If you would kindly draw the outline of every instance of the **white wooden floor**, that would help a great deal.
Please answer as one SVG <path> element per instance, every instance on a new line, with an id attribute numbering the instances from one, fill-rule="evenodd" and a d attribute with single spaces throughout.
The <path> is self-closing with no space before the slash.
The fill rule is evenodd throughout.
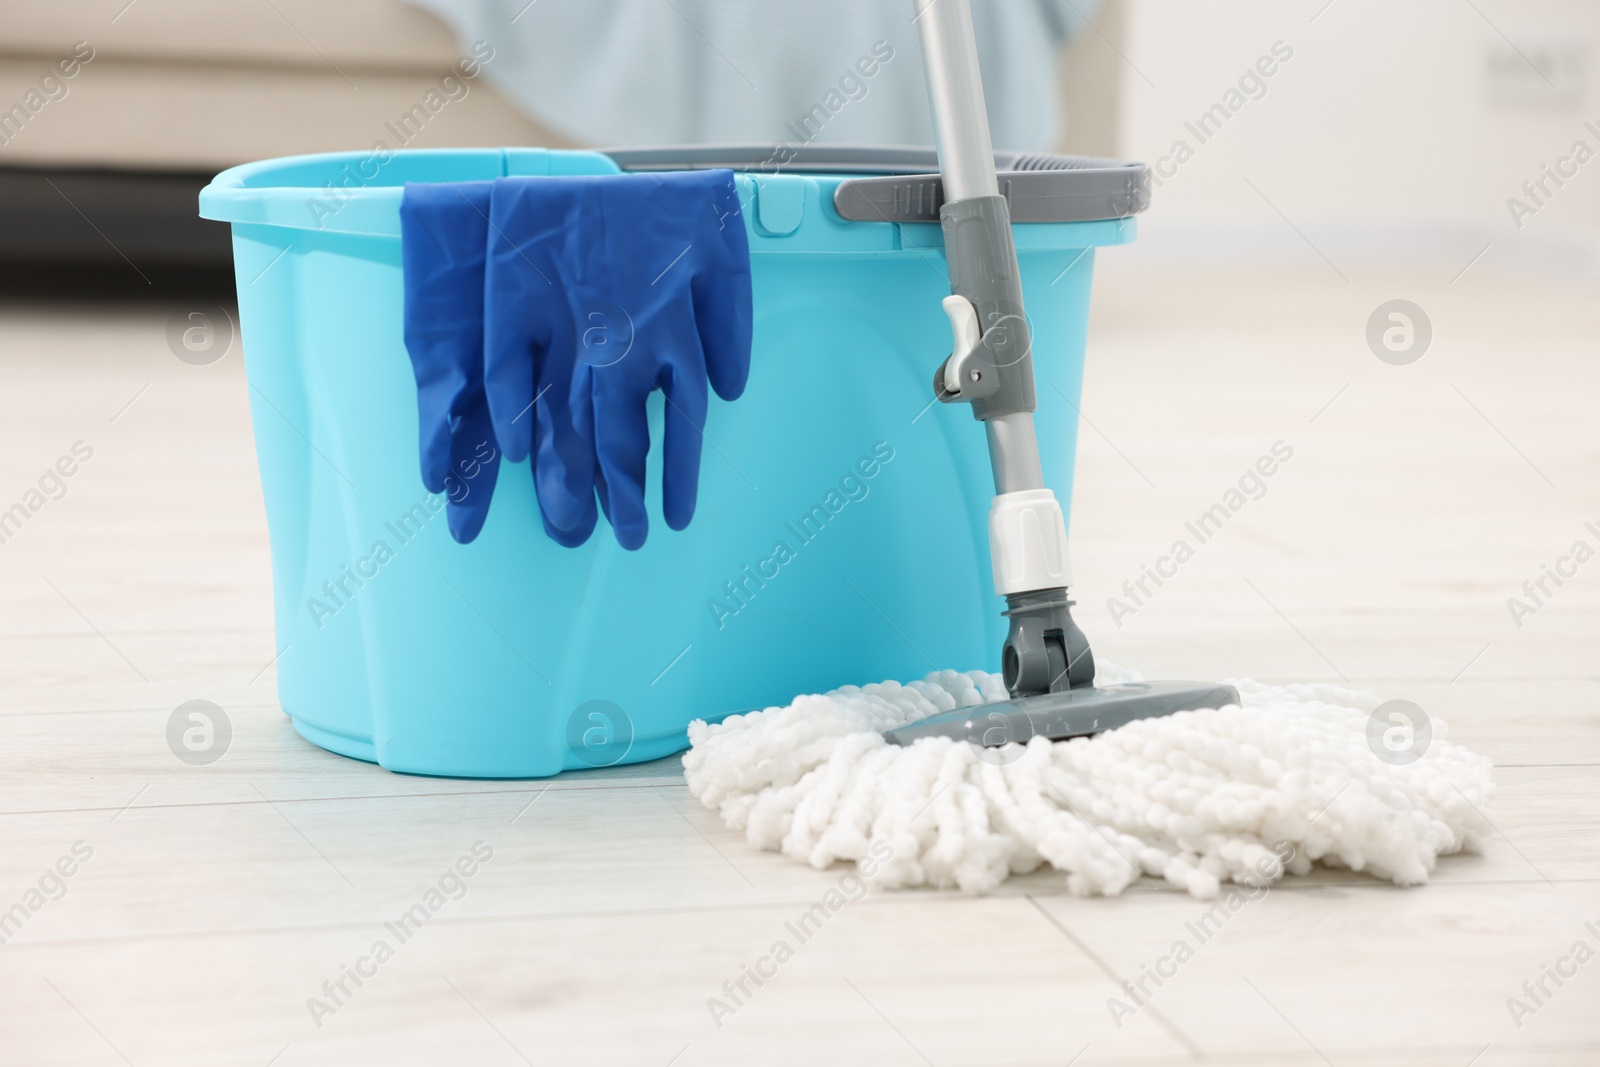
<path id="1" fill-rule="evenodd" d="M 303 743 L 275 705 L 267 546 L 238 351 L 208 368 L 179 363 L 165 345 L 166 309 L 6 305 L 0 316 L 0 510 L 81 440 L 94 454 L 0 551 L 0 908 L 31 912 L 0 949 L 0 1062 L 8 1064 L 678 1064 L 1323 1064 L 1562 1067 L 1600 1063 L 1600 962 L 1587 960 L 1519 1020 L 1506 1003 L 1581 942 L 1600 952 L 1600 562 L 1591 562 L 1518 629 L 1504 601 L 1600 522 L 1600 306 L 1591 287 L 1471 273 L 1339 281 L 1330 274 L 1160 277 L 1120 268 L 1110 253 L 1100 267 L 1073 529 L 1082 618 L 1101 657 L 1165 676 L 1343 679 L 1415 701 L 1499 765 L 1495 828 L 1482 854 L 1445 860 L 1431 886 L 1404 891 L 1340 871 L 1293 880 L 1243 908 L 1203 945 L 1188 930 L 1205 909 L 1187 897 L 1138 887 L 1120 900 L 1074 900 L 1048 873 L 1017 880 L 989 899 L 930 892 L 875 894 L 844 909 L 719 1027 L 706 1007 L 841 877 L 750 850 L 686 795 L 675 759 L 542 783 L 479 783 L 396 776 Z M 1281 439 L 1294 453 L 1255 500 L 1133 616 L 1114 626 L 1104 602 Z M 306 1002 L 357 960 L 479 840 L 494 851 L 455 899 L 316 1025 Z M 1380 363 L 1363 340 L 1368 314 L 1394 296 L 1422 304 L 1434 324 L 1432 349 L 1410 367 Z M 235 730 L 227 755 L 209 767 L 180 763 L 164 738 L 172 709 L 193 698 L 223 706 Z M 1116 1025 L 1106 1003 L 1184 939 L 1196 952 L 1140 1012 Z"/>

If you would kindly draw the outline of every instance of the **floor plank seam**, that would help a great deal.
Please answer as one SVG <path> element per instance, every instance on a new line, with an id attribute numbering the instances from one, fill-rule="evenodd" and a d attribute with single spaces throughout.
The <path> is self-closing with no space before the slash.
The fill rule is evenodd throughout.
<path id="1" fill-rule="evenodd" d="M 349 796 L 281 798 L 270 801 L 244 799 L 236 800 L 201 801 L 138 805 L 133 811 L 147 811 L 169 809 L 216 808 L 288 804 L 331 803 L 494 796 L 514 796 L 534 792 L 568 793 L 636 789 L 653 789 L 665 786 L 684 786 L 681 778 L 657 779 L 620 779 L 613 783 L 553 785 L 544 790 L 463 790 L 458 792 L 371 794 Z M 90 814 L 122 810 L 121 807 L 96 806 L 92 807 L 7 811 L 0 811 L 0 817 L 47 815 Z"/>

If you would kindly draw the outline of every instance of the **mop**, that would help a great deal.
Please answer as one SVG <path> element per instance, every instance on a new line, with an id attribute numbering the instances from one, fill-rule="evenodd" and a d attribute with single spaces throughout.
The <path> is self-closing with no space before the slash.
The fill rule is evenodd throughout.
<path id="1" fill-rule="evenodd" d="M 788 705 L 690 726 L 684 769 L 690 792 L 753 845 L 822 868 L 839 861 L 861 862 L 868 881 L 882 887 L 955 887 L 971 893 L 990 892 L 1008 877 L 1048 865 L 1066 874 L 1066 889 L 1077 895 L 1116 895 L 1142 880 L 1212 899 L 1226 882 L 1263 887 L 1289 873 L 1307 875 L 1314 863 L 1360 871 L 1404 885 L 1425 883 L 1439 856 L 1476 849 L 1493 791 L 1491 761 L 1449 741 L 1448 724 L 1434 717 L 1426 753 L 1409 764 L 1381 758 L 1369 742 L 1368 723 L 1381 702 L 1373 694 L 1320 684 L 1275 687 L 1239 679 L 1239 703 L 1138 719 L 1108 732 L 1061 741 L 1037 734 L 1025 743 L 991 747 L 935 735 L 902 747 L 885 738 L 883 731 L 1006 699 L 1007 690 L 997 674 L 942 671 L 906 685 L 889 682 L 801 697 Z"/>
<path id="2" fill-rule="evenodd" d="M 1321 864 L 1351 868 L 1404 885 L 1424 882 L 1440 856 L 1476 847 L 1493 787 L 1490 762 L 1449 741 L 1446 725 L 1435 720 L 1427 749 L 1412 763 L 1383 758 L 1368 742 L 1368 721 L 1380 706 L 1373 694 L 1322 685 L 1271 687 L 1245 680 L 1228 683 L 1150 682 L 1095 664 L 1087 639 L 1072 619 L 1066 530 L 1061 504 L 1044 484 L 1032 414 L 1036 407 L 1032 354 L 1008 205 L 997 180 L 968 0 L 917 0 L 917 20 L 938 145 L 942 225 L 952 293 L 942 301 L 954 338 L 953 350 L 934 375 L 934 394 L 944 403 L 968 403 L 985 428 L 996 488 L 988 516 L 994 586 L 1007 603 L 1001 673 L 940 671 L 906 685 L 890 682 L 802 697 L 787 706 L 691 724 L 684 768 L 690 792 L 754 844 L 821 867 L 853 860 L 873 884 L 992 890 L 1010 875 L 1052 865 L 1075 895 L 1117 895 L 1137 881 L 1157 878 L 1202 899 L 1215 896 L 1225 881 L 1256 887 Z"/>

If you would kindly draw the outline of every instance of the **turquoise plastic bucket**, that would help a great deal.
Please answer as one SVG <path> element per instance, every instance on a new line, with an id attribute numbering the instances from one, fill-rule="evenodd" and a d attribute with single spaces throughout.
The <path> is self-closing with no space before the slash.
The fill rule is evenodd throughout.
<path id="1" fill-rule="evenodd" d="M 848 684 L 920 677 L 937 668 L 995 668 L 1005 630 L 990 578 L 986 520 L 992 485 L 983 431 L 966 406 L 932 404 L 932 374 L 951 347 L 939 302 L 949 289 L 937 224 L 845 221 L 834 208 L 835 174 L 739 175 L 752 256 L 755 318 L 750 385 L 737 403 L 711 402 L 696 518 L 685 532 L 671 532 L 660 516 L 658 456 L 652 455 L 649 542 L 637 553 L 620 550 L 605 523 L 581 549 L 562 549 L 543 535 L 526 463 L 503 467 L 483 534 L 468 546 L 450 539 L 442 506 L 420 483 L 415 385 L 403 339 L 399 204 L 404 182 L 615 172 L 616 163 L 600 153 L 512 149 L 309 156 L 265 161 L 224 171 L 200 196 L 201 215 L 232 224 L 241 331 L 272 552 L 280 702 L 302 736 L 325 748 L 403 772 L 476 777 L 542 777 L 568 769 L 657 758 L 686 747 L 686 725 Z M 1069 503 L 1094 247 L 1132 240 L 1132 219 L 1016 225 L 1039 387 L 1037 425 L 1046 482 Z M 651 422 L 659 441 L 660 395 Z"/>

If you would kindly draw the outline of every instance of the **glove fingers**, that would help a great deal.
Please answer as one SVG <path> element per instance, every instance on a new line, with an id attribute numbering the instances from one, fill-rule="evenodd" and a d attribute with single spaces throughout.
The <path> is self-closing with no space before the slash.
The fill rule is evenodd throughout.
<path id="1" fill-rule="evenodd" d="M 448 492 L 450 479 L 459 471 L 458 463 L 466 457 L 458 453 L 458 440 L 462 435 L 475 434 L 486 439 L 498 460 L 499 451 L 495 447 L 481 379 L 462 370 L 459 364 L 440 368 L 438 375 L 427 383 L 419 383 L 419 422 L 423 442 L 422 481 L 430 492 Z M 451 348 L 469 356 L 474 367 L 481 361 L 481 327 L 467 339 L 465 333 L 449 342 Z"/>
<path id="2" fill-rule="evenodd" d="M 418 395 L 421 481 L 430 492 L 442 492 L 453 463 L 451 452 L 453 419 L 450 412 L 455 405 L 461 388 L 457 380 L 426 382 L 419 380 Z"/>
<path id="3" fill-rule="evenodd" d="M 442 492 L 452 465 L 452 434 L 454 419 L 473 403 L 481 403 L 484 261 L 490 189 L 486 181 L 447 186 L 407 183 L 401 205 L 404 306 L 403 331 L 418 388 L 419 441 L 422 481 L 431 492 Z"/>
<path id="4" fill-rule="evenodd" d="M 451 460 L 449 473 L 443 480 L 443 490 L 447 495 L 447 519 L 452 536 L 458 543 L 467 544 L 477 537 L 485 521 L 497 479 L 500 459 L 487 409 L 480 404 L 459 420 L 450 447 Z"/>
<path id="5" fill-rule="evenodd" d="M 741 396 L 748 379 L 753 317 L 748 238 L 732 172 L 714 191 L 717 245 L 713 259 L 717 269 L 712 277 L 697 277 L 692 288 L 696 324 L 705 355 L 706 372 L 712 387 L 720 398 L 731 401 Z"/>
<path id="6" fill-rule="evenodd" d="M 648 524 L 644 495 L 649 436 L 646 401 L 654 385 L 641 388 L 601 368 L 591 374 L 594 414 L 594 438 L 598 475 L 605 487 L 606 513 L 619 543 L 628 550 L 638 549 L 647 538 Z"/>
<path id="7" fill-rule="evenodd" d="M 548 388 L 536 407 L 538 414 L 537 447 L 533 462 L 535 485 L 546 529 L 555 540 L 566 545 L 573 536 L 580 545 L 593 529 L 598 517 L 595 500 L 595 463 L 591 413 L 585 402 L 588 396 L 587 384 L 579 380 L 569 387 L 571 397 L 563 396 L 558 402 L 553 396 L 556 386 Z"/>
<path id="8" fill-rule="evenodd" d="M 525 458 L 531 450 L 534 431 L 534 339 L 530 329 L 532 316 L 517 306 L 523 303 L 516 280 L 495 267 L 501 255 L 496 251 L 489 256 L 485 290 L 484 359 L 483 371 L 487 404 L 496 436 L 508 459 L 515 463 Z"/>
<path id="9" fill-rule="evenodd" d="M 593 494 L 591 492 L 586 512 L 578 516 L 571 527 L 565 528 L 555 526 L 541 508 L 541 521 L 548 537 L 563 547 L 574 548 L 586 542 L 591 535 L 597 523 L 598 515 L 594 502 Z"/>
<path id="10" fill-rule="evenodd" d="M 483 373 L 489 410 L 500 445 L 509 461 L 519 462 L 533 451 L 537 368 L 555 345 L 549 324 L 554 320 L 551 301 L 562 299 L 546 271 L 541 271 L 533 261 L 541 254 L 533 247 L 525 249 L 512 239 L 517 235 L 537 232 L 523 216 L 523 203 L 500 181 L 493 183 L 487 223 L 483 318 L 484 324 Z"/>
<path id="11" fill-rule="evenodd" d="M 739 276 L 726 278 L 718 285 L 696 284 L 694 292 L 695 317 L 705 355 L 705 370 L 711 386 L 722 399 L 732 402 L 741 396 L 748 382 L 752 334 L 752 307 L 748 272 Z"/>
<path id="12" fill-rule="evenodd" d="M 662 385 L 666 397 L 665 424 L 663 450 L 663 510 L 668 526 L 675 530 L 683 530 L 692 519 L 696 507 L 698 475 L 702 455 L 703 429 L 707 415 L 708 395 L 705 379 L 697 374 L 677 368 L 670 371 Z"/>

